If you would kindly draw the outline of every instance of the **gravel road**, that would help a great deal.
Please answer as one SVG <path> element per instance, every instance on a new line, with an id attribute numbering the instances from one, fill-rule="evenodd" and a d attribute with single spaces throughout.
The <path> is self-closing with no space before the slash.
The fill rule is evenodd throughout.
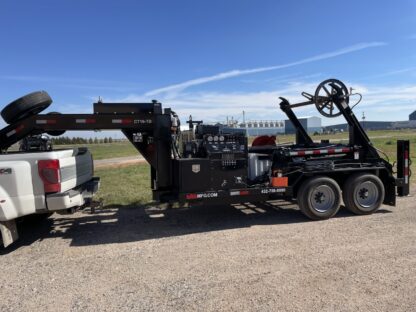
<path id="1" fill-rule="evenodd" d="M 198 207 L 186 210 L 177 209 L 165 211 L 131 207 L 109 207 L 93 215 L 85 212 L 64 216 L 55 215 L 35 227 L 27 225 L 22 233 L 20 242 L 11 249 L 1 252 L 0 261 L 2 272 L 0 276 L 0 311 L 216 311 L 220 310 L 255 311 L 414 311 L 416 303 L 416 208 L 414 197 L 399 199 L 398 208 L 385 207 L 371 216 L 354 216 L 343 210 L 334 219 L 318 222 L 306 221 L 293 204 L 225 207 Z"/>
<path id="2" fill-rule="evenodd" d="M 128 165 L 136 163 L 144 163 L 145 159 L 140 155 L 139 155 L 134 156 L 118 157 L 114 158 L 97 160 L 94 160 L 94 166 L 95 168 L 108 167 L 124 165 Z"/>

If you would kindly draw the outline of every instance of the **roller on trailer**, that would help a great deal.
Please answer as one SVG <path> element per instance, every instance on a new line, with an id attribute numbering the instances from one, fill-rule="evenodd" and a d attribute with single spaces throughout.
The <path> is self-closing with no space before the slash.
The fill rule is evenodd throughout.
<path id="1" fill-rule="evenodd" d="M 285 113 L 296 129 L 296 143 L 276 145 L 273 140 L 256 140 L 267 143 L 249 147 L 245 131 L 206 125 L 202 121 L 188 120 L 189 131 L 181 135 L 178 115 L 168 108 L 162 109 L 161 103 L 154 101 L 147 103 L 95 103 L 93 114 L 38 114 L 41 110 L 50 104 L 44 92 L 37 93 L 36 101 L 30 102 L 30 95 L 18 101 L 19 107 L 15 109 L 12 102 L 2 114 L 9 125 L 0 130 L 0 149 L 5 153 L 10 146 L 28 136 L 45 133 L 58 134 L 68 130 L 87 130 L 120 129 L 150 165 L 153 199 L 157 202 L 171 204 L 177 202 L 184 205 L 259 202 L 277 198 L 296 199 L 302 212 L 310 219 L 317 220 L 330 218 L 336 214 L 342 202 L 354 214 L 368 214 L 374 212 L 383 204 L 395 206 L 397 196 L 409 195 L 410 171 L 410 158 L 409 141 L 399 141 L 397 150 L 398 176 L 393 175 L 393 166 L 381 156 L 360 124 L 349 104 L 352 94 L 341 80 L 329 79 L 320 83 L 313 94 L 302 92 L 307 101 L 291 104 L 286 98 L 280 98 L 280 109 Z M 327 141 L 313 142 L 292 109 L 312 104 L 324 116 L 328 118 L 343 116 L 349 125 L 349 142 L 345 144 L 332 143 Z"/>

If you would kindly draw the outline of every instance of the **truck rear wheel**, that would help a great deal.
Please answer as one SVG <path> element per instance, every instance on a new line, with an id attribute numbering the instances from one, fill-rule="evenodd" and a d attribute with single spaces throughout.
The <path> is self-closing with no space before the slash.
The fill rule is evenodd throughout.
<path id="1" fill-rule="evenodd" d="M 340 207 L 341 197 L 341 191 L 336 181 L 328 177 L 314 177 L 307 180 L 300 187 L 297 198 L 299 207 L 304 215 L 313 220 L 318 220 L 327 219 L 334 216 L 338 211 Z"/>
<path id="2" fill-rule="evenodd" d="M 348 178 L 345 184 L 343 192 L 343 200 L 346 208 L 353 213 L 359 215 L 370 214 L 378 210 L 384 200 L 385 192 L 384 186 L 380 178 L 373 174 L 359 173 Z"/>
<path id="3" fill-rule="evenodd" d="M 39 113 L 48 107 L 53 102 L 49 95 L 46 91 L 38 91 L 26 95 L 14 101 L 9 104 L 1 111 L 1 115 L 8 125 L 17 121 Z"/>

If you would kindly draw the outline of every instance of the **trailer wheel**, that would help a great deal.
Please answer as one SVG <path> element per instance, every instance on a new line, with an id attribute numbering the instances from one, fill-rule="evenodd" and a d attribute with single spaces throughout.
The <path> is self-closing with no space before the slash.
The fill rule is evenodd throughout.
<path id="1" fill-rule="evenodd" d="M 48 107 L 52 102 L 52 100 L 49 95 L 46 91 L 38 91 L 26 95 L 14 101 L 9 104 L 1 111 L 1 115 L 6 122 L 10 124 L 15 122 L 19 120 L 39 113 Z"/>
<path id="2" fill-rule="evenodd" d="M 298 198 L 298 204 L 300 209 L 304 215 L 313 220 L 318 220 L 327 219 L 334 216 L 338 211 L 340 207 L 341 197 L 341 191 L 336 181 L 328 177 L 314 177 L 307 180 L 300 187 L 297 198 Z"/>
<path id="3" fill-rule="evenodd" d="M 380 178 L 373 174 L 364 174 L 360 173 L 354 175 L 347 179 L 343 192 L 343 200 L 346 208 L 353 213 L 359 215 L 370 214 L 378 210 L 384 200 L 385 192 L 384 186 Z"/>

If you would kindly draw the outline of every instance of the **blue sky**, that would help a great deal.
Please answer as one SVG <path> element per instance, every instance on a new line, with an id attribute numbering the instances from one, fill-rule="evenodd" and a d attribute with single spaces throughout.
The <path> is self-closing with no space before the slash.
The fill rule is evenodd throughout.
<path id="1" fill-rule="evenodd" d="M 242 109 L 246 111 L 249 119 L 284 119 L 283 114 L 278 109 L 278 97 L 283 96 L 293 101 L 300 100 L 300 91 L 313 92 L 320 81 L 332 77 L 339 78 L 363 93 L 364 99 L 355 109 L 359 116 L 364 111 L 368 120 L 406 120 L 410 112 L 416 109 L 416 1 L 410 1 L 231 1 L 157 1 L 79 1 L 29 1 L 9 0 L 0 3 L 0 107 L 26 93 L 41 89 L 47 90 L 55 101 L 50 110 L 65 112 L 92 112 L 92 104 L 99 96 L 108 101 L 146 101 L 156 99 L 178 111 L 183 120 L 191 113 L 195 118 L 210 121 L 224 120 L 228 115 L 241 120 Z M 318 115 L 312 106 L 299 111 L 299 115 Z M 323 119 L 324 124 L 331 124 L 340 120 Z"/>

